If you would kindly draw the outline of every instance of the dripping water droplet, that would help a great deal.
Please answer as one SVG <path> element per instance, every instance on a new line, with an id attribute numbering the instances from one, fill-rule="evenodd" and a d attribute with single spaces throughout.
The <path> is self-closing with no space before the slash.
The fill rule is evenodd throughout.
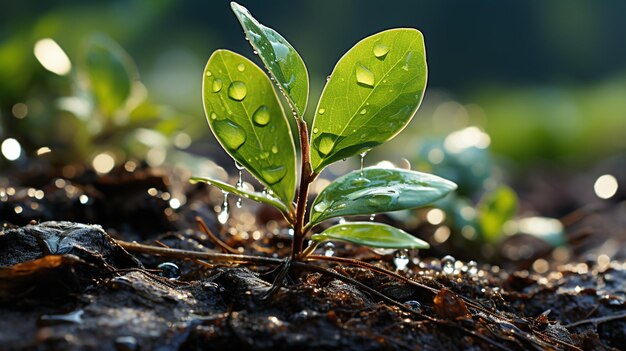
<path id="1" fill-rule="evenodd" d="M 454 257 L 450 255 L 445 255 L 441 260 L 442 269 L 443 273 L 450 275 L 454 272 L 455 259 Z"/>
<path id="2" fill-rule="evenodd" d="M 331 242 L 329 242 L 324 245 L 324 256 L 329 257 L 333 256 L 335 252 L 334 249 L 335 249 L 335 245 Z"/>
<path id="3" fill-rule="evenodd" d="M 355 70 L 357 83 L 364 85 L 368 87 L 373 87 L 375 82 L 374 74 L 367 68 L 358 62 Z"/>
<path id="4" fill-rule="evenodd" d="M 230 85 L 228 89 L 228 96 L 232 99 L 236 101 L 241 101 L 246 97 L 247 93 L 247 89 L 245 83 L 240 81 L 233 81 Z"/>
<path id="5" fill-rule="evenodd" d="M 224 196 L 224 199 L 221 210 L 217 218 L 219 223 L 223 224 L 223 225 L 227 223 L 228 220 L 230 215 L 230 211 L 228 201 L 228 192 L 223 192 Z"/>
<path id="6" fill-rule="evenodd" d="M 238 179 L 236 184 L 236 188 L 240 190 L 244 189 L 243 188 L 243 184 L 242 175 L 244 167 L 239 164 L 235 161 L 235 166 L 238 170 Z M 242 198 L 240 197 L 239 196 L 236 202 L 236 207 L 238 208 L 242 208 Z"/>
<path id="7" fill-rule="evenodd" d="M 408 250 L 404 249 L 400 250 L 398 250 L 395 254 L 393 261 L 393 262 L 396 267 L 396 269 L 400 271 L 404 271 L 407 267 L 408 263 L 410 262 Z"/>
<path id="8" fill-rule="evenodd" d="M 365 151 L 359 154 L 360 158 L 360 176 L 363 177 L 364 175 L 364 161 L 366 154 L 367 156 L 368 151 Z"/>

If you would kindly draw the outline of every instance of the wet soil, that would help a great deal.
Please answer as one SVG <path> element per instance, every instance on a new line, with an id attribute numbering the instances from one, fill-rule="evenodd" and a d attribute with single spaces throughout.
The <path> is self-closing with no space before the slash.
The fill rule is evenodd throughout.
<path id="1" fill-rule="evenodd" d="M 167 172 L 140 167 L 131 171 L 120 168 L 105 176 L 82 171 L 71 177 L 48 172 L 26 172 L 0 187 L 0 350 L 220 350 L 224 349 L 285 350 L 622 350 L 626 344 L 626 262 L 618 255 L 623 249 L 619 236 L 612 237 L 618 247 L 608 260 L 599 250 L 606 242 L 589 243 L 589 235 L 579 234 L 595 222 L 610 223 L 622 221 L 624 202 L 584 217 L 571 227 L 569 249 L 532 246 L 536 250 L 516 261 L 501 254 L 483 257 L 478 250 L 474 255 L 442 245 L 410 256 L 406 269 L 396 271 L 392 254 L 384 255 L 349 245 L 336 245 L 333 256 L 356 258 L 409 278 L 411 283 L 359 267 L 325 261 L 309 263 L 326 271 L 293 265 L 282 287 L 268 295 L 280 266 L 275 264 L 238 265 L 159 256 L 128 250 L 118 243 L 137 241 L 150 245 L 211 253 L 221 252 L 196 225 L 195 217 L 199 215 L 220 238 L 245 254 L 279 258 L 287 256 L 290 238 L 279 216 L 271 209 L 246 202 L 244 209 L 235 209 L 227 226 L 219 225 L 214 210 L 222 201 L 221 193 L 202 185 L 186 186 L 183 192 L 186 202 L 179 208 L 171 208 L 172 182 Z M 441 257 L 443 252 L 480 261 L 475 265 L 458 259 L 450 264 L 431 257 Z M 428 238 L 433 228 L 420 226 L 416 234 Z M 530 245 L 533 239 L 516 238 L 518 245 Z M 359 283 L 374 290 L 366 290 L 354 284 Z M 543 259 L 541 267 L 532 263 Z"/>

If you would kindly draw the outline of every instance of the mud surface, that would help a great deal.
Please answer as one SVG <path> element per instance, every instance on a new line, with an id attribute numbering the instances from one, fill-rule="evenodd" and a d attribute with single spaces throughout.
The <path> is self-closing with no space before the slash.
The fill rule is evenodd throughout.
<path id="1" fill-rule="evenodd" d="M 139 169 L 131 176 L 121 171 L 101 178 L 89 174 L 70 179 L 55 177 L 22 181 L 0 200 L 0 213 L 4 222 L 0 235 L 0 350 L 333 350 L 621 350 L 626 344 L 626 263 L 620 260 L 588 259 L 572 253 L 564 262 L 551 262 L 554 252 L 543 253 L 548 267 L 540 274 L 518 262 L 518 269 L 504 269 L 511 261 L 496 265 L 452 261 L 452 265 L 427 257 L 438 249 L 409 257 L 408 267 L 396 272 L 412 280 L 412 284 L 362 268 L 322 261 L 310 263 L 329 272 L 292 267 L 284 286 L 268 297 L 277 265 L 234 266 L 179 259 L 170 259 L 125 250 L 116 240 L 137 240 L 151 245 L 205 252 L 220 252 L 197 227 L 193 217 L 201 216 L 222 240 L 248 254 L 269 257 L 285 257 L 290 240 L 275 212 L 246 203 L 246 209 L 232 215 L 229 228 L 218 226 L 213 209 L 222 199 L 204 186 L 186 187 L 186 204 L 175 211 L 168 206 L 168 181 L 148 169 Z M 337 245 L 334 256 L 357 258 L 394 272 L 393 254 L 382 256 L 361 248 Z M 343 279 L 337 279 L 336 274 L 350 278 L 401 304 L 402 308 Z"/>

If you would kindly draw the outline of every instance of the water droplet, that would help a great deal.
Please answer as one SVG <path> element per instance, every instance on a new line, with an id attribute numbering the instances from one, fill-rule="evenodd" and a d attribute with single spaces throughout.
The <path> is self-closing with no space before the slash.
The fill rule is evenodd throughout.
<path id="1" fill-rule="evenodd" d="M 346 219 L 343 217 L 338 217 L 337 220 L 338 218 L 338 223 L 341 224 L 342 224 L 346 223 Z"/>
<path id="2" fill-rule="evenodd" d="M 286 173 L 286 168 L 281 165 L 274 166 L 263 168 L 261 171 L 261 175 L 265 181 L 268 185 L 272 185 L 277 183 L 281 181 L 285 177 Z"/>
<path id="3" fill-rule="evenodd" d="M 325 113 L 325 109 L 324 108 L 320 108 L 318 111 L 318 114 L 323 115 Z"/>
<path id="4" fill-rule="evenodd" d="M 360 176 L 363 177 L 364 175 L 364 159 L 368 152 L 369 151 L 365 151 L 359 154 L 360 158 Z"/>
<path id="5" fill-rule="evenodd" d="M 389 51 L 390 49 L 389 47 L 383 44 L 378 43 L 376 44 L 375 44 L 373 48 L 373 52 L 375 56 L 376 57 L 380 59 L 385 57 Z"/>
<path id="6" fill-rule="evenodd" d="M 79 324 L 83 323 L 82 316 L 85 310 L 80 309 L 66 314 L 42 315 L 39 319 L 38 324 L 45 326 L 55 325 L 68 323 Z"/>
<path id="7" fill-rule="evenodd" d="M 376 214 L 375 216 L 375 214 L 371 214 L 369 217 L 370 222 L 371 221 L 374 221 L 375 219 Z"/>
<path id="8" fill-rule="evenodd" d="M 370 191 L 363 195 L 367 196 L 366 202 L 371 206 L 375 208 L 381 208 L 389 205 L 393 203 L 397 200 L 399 196 L 399 192 L 394 189 L 374 189 Z"/>
<path id="9" fill-rule="evenodd" d="M 317 146 L 318 151 L 324 156 L 329 154 L 332 150 L 334 146 L 334 140 L 329 136 L 322 136 Z"/>
<path id="10" fill-rule="evenodd" d="M 471 275 L 473 275 L 477 274 L 478 270 L 478 266 L 476 261 L 475 261 L 472 260 L 467 263 L 467 273 Z"/>
<path id="11" fill-rule="evenodd" d="M 157 268 L 161 270 L 160 274 L 159 275 L 168 279 L 173 280 L 180 278 L 181 274 L 180 268 L 175 264 L 170 262 L 165 262 L 158 265 Z"/>
<path id="12" fill-rule="evenodd" d="M 358 113 L 361 115 L 365 115 L 367 111 L 365 108 L 363 109 Z"/>
<path id="13" fill-rule="evenodd" d="M 413 300 L 409 300 L 409 301 L 404 302 L 405 305 L 413 310 L 418 311 L 422 310 L 421 309 L 421 304 L 417 301 Z"/>
<path id="14" fill-rule="evenodd" d="M 358 177 L 360 178 L 355 178 L 352 182 L 353 185 L 355 186 L 362 187 L 370 183 L 370 180 L 366 178 L 362 177 Z"/>
<path id="15" fill-rule="evenodd" d="M 246 97 L 247 93 L 247 89 L 245 83 L 240 81 L 233 81 L 230 85 L 228 89 L 228 96 L 232 99 L 237 101 L 241 101 Z"/>
<path id="16" fill-rule="evenodd" d="M 129 336 L 121 336 L 116 338 L 114 344 L 117 351 L 134 351 L 139 349 L 139 346 L 137 341 L 135 337 Z"/>
<path id="17" fill-rule="evenodd" d="M 266 126 L 270 121 L 270 116 L 269 109 L 266 105 L 261 105 L 253 114 L 253 119 L 254 123 L 260 126 Z"/>
<path id="18" fill-rule="evenodd" d="M 375 248 L 377 249 L 372 249 L 372 251 L 379 255 L 384 256 L 389 255 L 396 252 L 396 250 L 394 249 L 389 249 L 379 248 Z"/>
<path id="19" fill-rule="evenodd" d="M 393 262 L 396 267 L 397 270 L 402 271 L 406 269 L 408 264 L 410 261 L 409 257 L 408 250 L 404 249 L 397 251 L 394 257 Z"/>
<path id="20" fill-rule="evenodd" d="M 278 149 L 277 146 L 272 146 L 271 151 L 273 154 L 277 154 L 278 153 Z"/>
<path id="21" fill-rule="evenodd" d="M 314 128 L 313 131 L 314 134 L 317 134 L 319 132 L 318 128 Z"/>
<path id="22" fill-rule="evenodd" d="M 329 242 L 324 245 L 324 256 L 329 257 L 333 256 L 335 252 L 334 249 L 335 249 L 335 245 L 331 242 Z"/>
<path id="23" fill-rule="evenodd" d="M 454 257 L 450 255 L 446 255 L 441 259 L 442 271 L 446 274 L 451 275 L 454 271 L 455 259 Z"/>
<path id="24" fill-rule="evenodd" d="M 210 117 L 212 120 L 216 120 L 217 118 L 217 114 L 215 112 L 211 112 Z"/>
<path id="25" fill-rule="evenodd" d="M 226 119 L 222 120 L 217 120 L 213 123 L 213 127 L 216 135 L 220 136 L 220 140 L 229 150 L 235 151 L 239 149 L 245 142 L 247 137 L 245 132 L 243 128 L 234 122 Z"/>
<path id="26" fill-rule="evenodd" d="M 206 74 L 206 76 L 210 76 L 208 77 L 212 76 L 212 74 L 210 70 L 209 72 L 207 69 Z"/>
<path id="27" fill-rule="evenodd" d="M 355 70 L 357 83 L 370 87 L 373 87 L 375 82 L 374 74 L 367 68 L 358 62 Z"/>
<path id="28" fill-rule="evenodd" d="M 228 220 L 230 215 L 230 211 L 228 201 L 228 192 L 223 192 L 224 196 L 224 200 L 221 208 L 221 212 L 219 214 L 217 218 L 219 223 L 224 224 L 226 224 Z"/>
<path id="29" fill-rule="evenodd" d="M 407 57 L 405 63 L 402 68 L 403 70 L 407 71 L 409 70 L 409 66 L 410 60 L 412 56 L 413 52 L 411 51 L 409 51 L 407 55 Z"/>
<path id="30" fill-rule="evenodd" d="M 240 63 L 237 67 L 238 71 L 243 72 L 245 69 L 245 65 L 242 63 Z"/>
<path id="31" fill-rule="evenodd" d="M 242 178 L 243 166 L 242 166 L 236 162 L 235 161 L 235 166 L 238 170 L 238 179 L 236 184 L 236 188 L 240 190 L 244 189 L 243 188 L 243 182 Z M 237 208 L 242 208 L 242 199 L 240 196 L 237 200 L 236 205 Z"/>
<path id="32" fill-rule="evenodd" d="M 222 89 L 223 83 L 221 79 L 217 78 L 215 78 L 212 83 L 212 89 L 213 93 L 217 93 L 218 92 Z"/>

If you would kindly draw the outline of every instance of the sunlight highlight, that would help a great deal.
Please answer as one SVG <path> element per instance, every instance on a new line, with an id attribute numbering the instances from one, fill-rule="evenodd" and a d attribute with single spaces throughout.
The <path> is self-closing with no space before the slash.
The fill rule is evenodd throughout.
<path id="1" fill-rule="evenodd" d="M 43 67 L 49 71 L 61 76 L 67 75 L 70 71 L 72 67 L 70 59 L 60 46 L 52 39 L 47 38 L 37 41 L 34 47 L 34 55 Z"/>
<path id="2" fill-rule="evenodd" d="M 617 180 L 613 175 L 609 174 L 604 174 L 598 178 L 594 184 L 594 191 L 597 196 L 602 199 L 608 199 L 614 196 L 617 192 L 618 188 L 618 184 Z"/>

